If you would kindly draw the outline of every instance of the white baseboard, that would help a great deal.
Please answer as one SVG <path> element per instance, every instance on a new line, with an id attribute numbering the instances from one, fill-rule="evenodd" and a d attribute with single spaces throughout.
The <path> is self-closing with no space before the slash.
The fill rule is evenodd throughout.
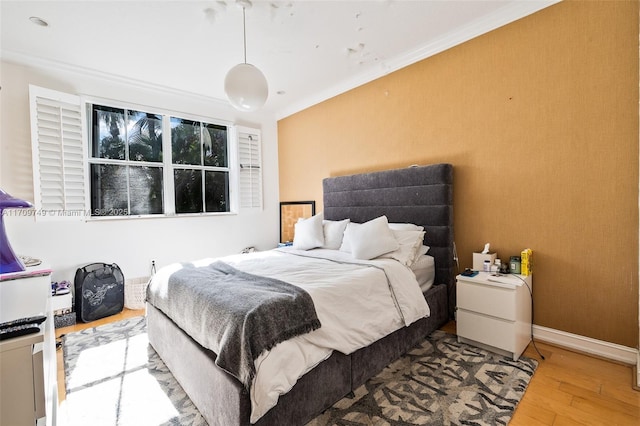
<path id="1" fill-rule="evenodd" d="M 553 329 L 535 325 L 533 327 L 533 334 L 535 339 L 582 352 L 631 365 L 636 365 L 640 368 L 640 355 L 638 350 L 633 348 L 591 338 Z"/>
<path id="2" fill-rule="evenodd" d="M 636 390 L 640 391 L 640 351 L 638 351 L 636 368 L 635 366 L 634 369 L 634 377 L 635 383 L 634 381 L 633 388 Z"/>

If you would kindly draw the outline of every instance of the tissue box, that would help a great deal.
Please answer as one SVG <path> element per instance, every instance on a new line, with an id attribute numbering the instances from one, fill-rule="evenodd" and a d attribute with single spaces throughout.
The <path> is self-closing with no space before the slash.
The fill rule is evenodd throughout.
<path id="1" fill-rule="evenodd" d="M 486 254 L 473 252 L 473 265 L 472 270 L 483 271 L 483 265 L 485 260 L 489 260 L 489 261 L 492 266 L 495 262 L 498 253 L 488 253 Z"/>

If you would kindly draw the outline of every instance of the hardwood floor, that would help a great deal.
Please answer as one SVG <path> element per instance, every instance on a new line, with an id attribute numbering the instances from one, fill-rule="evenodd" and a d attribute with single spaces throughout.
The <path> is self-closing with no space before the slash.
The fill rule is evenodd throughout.
<path id="1" fill-rule="evenodd" d="M 531 343 L 523 355 L 539 360 L 539 365 L 530 384 L 509 425 L 520 426 L 549 425 L 558 426 L 583 425 L 640 425 L 640 392 L 632 389 L 632 367 L 574 352 L 542 342 L 535 343 L 546 360 L 542 360 Z M 122 313 L 90 323 L 56 329 L 56 336 L 144 314 L 144 310 L 131 310 L 125 309 Z M 65 399 L 64 382 L 64 366 L 62 358 L 62 350 L 58 350 L 58 381 L 60 402 Z M 455 334 L 455 321 L 444 325 L 443 330 Z"/>
<path id="2" fill-rule="evenodd" d="M 539 360 L 539 365 L 530 384 L 511 421 L 510 425 L 552 425 L 556 426 L 575 425 L 640 425 L 640 392 L 633 389 L 633 370 L 631 366 L 613 362 L 574 352 L 541 342 L 535 343 L 546 360 L 542 360 L 530 342 L 523 355 Z"/>
<path id="3" fill-rule="evenodd" d="M 56 340 L 57 342 L 62 335 L 69 333 L 118 321 L 128 318 L 145 315 L 145 310 L 132 310 L 125 308 L 121 313 L 88 323 L 77 323 L 71 326 L 63 327 L 56 329 Z M 57 367 L 58 397 L 60 403 L 66 399 L 65 380 L 64 372 L 63 351 L 60 347 L 57 350 Z"/>

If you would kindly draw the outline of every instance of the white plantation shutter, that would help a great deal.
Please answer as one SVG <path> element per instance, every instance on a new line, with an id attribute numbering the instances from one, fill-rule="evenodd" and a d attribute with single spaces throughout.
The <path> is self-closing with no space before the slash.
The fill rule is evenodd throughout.
<path id="1" fill-rule="evenodd" d="M 238 136 L 239 160 L 240 208 L 262 208 L 262 174 L 261 151 L 261 134 L 259 130 L 245 127 L 238 127 L 237 132 Z"/>
<path id="2" fill-rule="evenodd" d="M 82 132 L 82 117 L 79 97 L 30 85 L 30 103 L 35 206 L 38 211 L 45 214 L 37 214 L 36 218 L 83 218 L 86 192 L 85 188 L 84 147 Z"/>

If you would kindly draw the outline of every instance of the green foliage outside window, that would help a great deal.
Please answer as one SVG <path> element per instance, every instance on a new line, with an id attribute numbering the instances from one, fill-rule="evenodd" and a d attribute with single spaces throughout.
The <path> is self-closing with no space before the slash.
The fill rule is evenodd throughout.
<path id="1" fill-rule="evenodd" d="M 163 167 L 169 166 L 173 169 L 175 213 L 228 212 L 229 208 L 228 131 L 226 126 L 170 117 L 171 135 L 163 135 L 163 115 L 98 105 L 92 105 L 92 135 L 90 169 L 91 183 L 91 207 L 93 216 L 164 214 L 164 194 Z M 171 155 L 169 164 L 164 163 L 163 140 L 165 136 L 171 138 Z"/>

